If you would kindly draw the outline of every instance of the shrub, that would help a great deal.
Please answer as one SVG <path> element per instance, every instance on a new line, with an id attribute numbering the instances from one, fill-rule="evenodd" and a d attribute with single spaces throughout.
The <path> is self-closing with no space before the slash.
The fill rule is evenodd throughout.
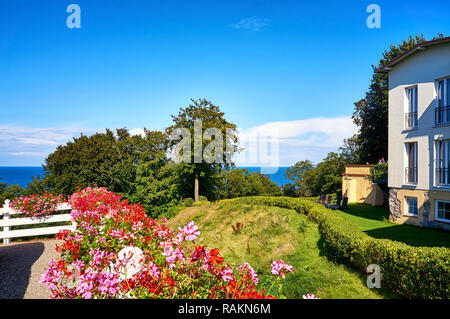
<path id="1" fill-rule="evenodd" d="M 415 247 L 402 243 L 385 239 L 377 239 L 369 236 L 352 225 L 345 217 L 335 214 L 330 210 L 321 205 L 309 200 L 285 197 L 249 197 L 228 200 L 229 201 L 251 204 L 275 206 L 292 209 L 307 216 L 319 224 L 320 231 L 331 254 L 335 259 L 348 264 L 365 273 L 368 265 L 373 264 L 380 265 L 383 283 L 395 293 L 408 298 L 441 298 L 446 299 L 450 298 L 450 249 L 442 247 Z"/>
<path id="2" fill-rule="evenodd" d="M 87 188 L 72 195 L 69 200 L 72 210 L 71 214 L 77 228 L 73 231 L 67 230 L 59 233 L 58 238 L 64 242 L 56 247 L 61 256 L 56 260 L 50 260 L 48 270 L 42 275 L 41 282 L 49 288 L 52 298 L 238 298 L 273 298 L 255 289 L 258 281 L 256 272 L 246 263 L 235 268 L 224 262 L 217 249 L 209 250 L 204 246 L 194 244 L 200 233 L 193 221 L 176 232 L 166 226 L 166 219 L 155 220 L 147 217 L 140 204 L 130 205 L 118 195 L 108 191 L 104 188 Z M 281 271 L 280 276 L 286 273 Z"/>
<path id="3" fill-rule="evenodd" d="M 194 201 L 194 199 L 190 198 L 186 198 L 182 200 L 182 205 L 185 207 L 191 207 L 193 205 Z"/>

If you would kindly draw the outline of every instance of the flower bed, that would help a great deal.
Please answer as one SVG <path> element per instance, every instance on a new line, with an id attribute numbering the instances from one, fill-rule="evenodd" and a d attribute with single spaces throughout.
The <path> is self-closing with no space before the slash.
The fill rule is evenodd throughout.
<path id="1" fill-rule="evenodd" d="M 52 194 L 46 193 L 42 195 L 32 195 L 23 197 L 19 197 L 15 199 L 11 202 L 10 207 L 30 217 L 42 217 L 47 216 L 53 214 L 56 210 L 59 204 L 63 203 L 63 198 L 61 195 L 57 196 L 53 196 Z"/>
<path id="2" fill-rule="evenodd" d="M 56 248 L 61 254 L 59 260 L 51 260 L 47 271 L 42 275 L 41 282 L 49 288 L 52 298 L 274 298 L 255 288 L 258 282 L 257 275 L 247 262 L 235 268 L 225 262 L 218 249 L 207 250 L 206 246 L 194 245 L 200 233 L 193 221 L 176 232 L 166 226 L 166 219 L 156 220 L 148 218 L 140 205 L 129 205 L 127 201 L 103 188 L 87 188 L 72 195 L 69 200 L 72 210 L 72 217 L 77 226 L 76 231 L 63 231 L 57 236 L 64 242 Z M 274 265 L 274 274 L 280 277 L 294 269 L 278 260 Z"/>

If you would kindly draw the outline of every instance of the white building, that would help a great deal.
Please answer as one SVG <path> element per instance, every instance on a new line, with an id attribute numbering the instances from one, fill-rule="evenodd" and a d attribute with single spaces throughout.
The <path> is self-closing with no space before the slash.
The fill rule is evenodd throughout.
<path id="1" fill-rule="evenodd" d="M 425 42 L 416 46 L 404 54 L 377 70 L 389 74 L 388 151 L 389 164 L 388 176 L 390 219 L 400 223 L 409 223 L 429 227 L 450 229 L 450 37 Z"/>

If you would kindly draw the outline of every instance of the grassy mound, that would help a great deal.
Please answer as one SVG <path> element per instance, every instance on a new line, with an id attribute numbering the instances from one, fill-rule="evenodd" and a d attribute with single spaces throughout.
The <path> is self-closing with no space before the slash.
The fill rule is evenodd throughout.
<path id="1" fill-rule="evenodd" d="M 366 277 L 352 270 L 346 266 L 332 262 L 327 257 L 328 253 L 322 241 L 318 226 L 304 215 L 298 214 L 293 210 L 275 207 L 251 205 L 229 202 L 223 202 L 216 204 L 205 204 L 187 208 L 168 222 L 171 227 L 181 226 L 193 219 L 201 231 L 201 241 L 195 244 L 207 245 L 209 249 L 217 247 L 226 259 L 233 263 L 238 264 L 247 261 L 257 272 L 262 286 L 267 293 L 271 286 L 270 293 L 278 297 L 299 298 L 308 293 L 312 293 L 321 298 L 375 298 L 396 297 L 384 289 L 370 289 L 366 287 Z M 297 270 L 292 274 L 287 274 L 285 281 L 277 281 L 270 271 L 271 261 L 280 259 L 288 262 Z"/>

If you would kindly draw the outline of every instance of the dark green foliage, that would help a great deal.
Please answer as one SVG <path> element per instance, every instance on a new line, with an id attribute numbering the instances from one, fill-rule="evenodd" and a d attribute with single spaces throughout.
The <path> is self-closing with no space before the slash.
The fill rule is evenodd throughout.
<path id="1" fill-rule="evenodd" d="M 26 195 L 37 194 L 42 194 L 46 193 L 51 192 L 51 190 L 42 178 L 38 177 L 32 177 L 32 182 L 29 183 L 25 191 Z"/>
<path id="2" fill-rule="evenodd" d="M 153 217 L 158 217 L 172 207 L 177 206 L 180 198 L 180 181 L 178 177 L 176 165 L 170 164 L 166 156 L 168 145 L 168 139 L 164 132 L 144 130 L 145 136 L 137 135 L 131 136 L 127 129 L 117 129 L 115 135 L 110 129 L 103 133 L 97 133 L 89 137 L 82 135 L 63 146 L 58 146 L 57 150 L 48 156 L 44 164 L 45 177 L 43 181 L 35 178 L 29 186 L 30 192 L 40 192 L 47 188 L 56 194 L 68 195 L 73 193 L 77 187 L 100 186 L 121 194 L 132 203 L 139 203 L 143 205 L 145 211 Z"/>
<path id="3" fill-rule="evenodd" d="M 286 173 L 287 177 L 295 182 L 295 186 L 296 196 L 302 197 L 317 196 L 323 194 L 334 194 L 339 192 L 342 186 L 342 174 L 345 169 L 345 164 L 347 164 L 345 157 L 341 154 L 330 152 L 320 163 L 314 166 L 310 161 L 302 161 L 289 168 Z"/>
<path id="4" fill-rule="evenodd" d="M 79 187 L 85 187 L 97 185 L 101 187 L 106 187 L 110 190 L 119 193 L 126 193 L 130 191 L 131 183 L 134 177 L 133 164 L 138 161 L 134 147 L 129 147 L 128 143 L 132 144 L 136 137 L 130 137 L 128 133 L 117 129 L 118 137 L 109 129 L 104 133 L 97 133 L 91 136 L 82 135 L 63 146 L 58 146 L 56 150 L 46 158 L 44 167 L 45 177 L 45 181 L 52 189 L 56 193 L 66 195 L 72 194 Z"/>
<path id="5" fill-rule="evenodd" d="M 269 177 L 258 172 L 249 172 L 248 169 L 242 168 L 244 169 L 238 169 L 224 170 L 221 175 L 221 179 L 220 198 L 231 198 L 249 196 L 280 196 L 282 192 L 279 186 L 271 181 Z"/>
<path id="6" fill-rule="evenodd" d="M 381 285 L 389 287 L 394 293 L 408 298 L 435 299 L 450 299 L 450 249 L 442 247 L 415 247 L 402 243 L 386 239 L 379 239 L 368 236 L 357 228 L 344 217 L 320 205 L 309 200 L 283 197 L 248 197 L 231 200 L 231 201 L 246 204 L 275 206 L 285 208 L 294 209 L 298 212 L 306 215 L 318 224 L 321 233 L 328 250 L 336 260 L 346 263 L 365 273 L 368 265 L 373 264 L 380 266 L 382 275 Z"/>
<path id="7" fill-rule="evenodd" d="M 311 190 L 311 195 L 329 194 L 336 193 L 342 186 L 342 174 L 345 170 L 345 163 L 342 157 L 336 153 L 332 152 L 327 155 L 327 157 L 315 167 L 315 169 L 307 172 L 305 179 Z"/>
<path id="8" fill-rule="evenodd" d="M 356 135 L 354 136 L 343 140 L 344 144 L 339 149 L 339 153 L 343 161 L 347 164 L 357 164 L 361 163 L 360 158 L 360 143 L 358 138 Z"/>
<path id="9" fill-rule="evenodd" d="M 369 89 L 364 98 L 354 103 L 355 109 L 353 116 L 354 123 L 358 126 L 359 132 L 350 140 L 357 143 L 356 151 L 359 162 L 364 163 L 377 163 L 380 158 L 388 159 L 388 151 L 387 153 L 388 142 L 388 75 L 384 73 L 380 73 L 374 72 L 369 87 Z M 397 46 L 391 45 L 389 50 L 384 51 L 377 66 L 373 66 L 374 71 L 380 67 L 388 63 L 400 55 L 408 51 L 416 45 L 427 40 L 422 35 L 415 35 L 404 41 Z"/>
<path id="10" fill-rule="evenodd" d="M 181 198 L 190 198 L 194 197 L 195 190 L 194 186 L 195 170 L 198 169 L 199 175 L 198 174 L 199 184 L 199 193 L 206 197 L 211 201 L 219 199 L 219 190 L 221 182 L 220 177 L 221 168 L 217 165 L 204 163 L 194 164 L 180 163 L 176 165 L 177 177 L 180 189 L 180 194 Z"/>
<path id="11" fill-rule="evenodd" d="M 293 197 L 297 197 L 299 196 L 297 191 L 296 188 L 295 184 L 291 183 L 286 183 L 288 184 L 283 185 L 282 190 L 284 196 Z"/>
<path id="12" fill-rule="evenodd" d="M 286 178 L 294 182 L 295 190 L 295 196 L 304 197 L 311 196 L 311 188 L 307 181 L 306 177 L 309 172 L 315 168 L 314 164 L 310 160 L 298 161 L 295 165 L 288 168 L 285 173 Z M 286 187 L 286 191 L 291 193 L 293 192 Z"/>
<path id="13" fill-rule="evenodd" d="M 17 197 L 24 196 L 26 193 L 26 189 L 25 189 L 18 185 L 9 185 L 5 183 L 0 183 L 0 206 L 4 205 L 3 204 L 6 199 L 12 200 L 16 198 Z"/>
<path id="14" fill-rule="evenodd" d="M 181 169 L 180 176 L 184 179 L 182 193 L 184 197 L 193 197 L 197 201 L 200 193 L 212 200 L 216 199 L 218 187 L 218 180 L 220 169 L 235 166 L 231 159 L 238 147 L 238 138 L 229 132 L 236 130 L 236 125 L 227 121 L 219 107 L 205 99 L 201 99 L 197 100 L 191 99 L 192 104 L 185 108 L 180 108 L 178 115 L 172 117 L 174 124 L 166 129 L 167 136 L 171 136 L 179 129 L 187 129 L 190 134 L 190 140 L 186 141 L 189 145 L 191 152 L 190 158 L 187 158 L 186 154 L 176 154 L 184 163 L 179 165 Z M 220 148 L 221 152 L 215 147 L 211 153 L 212 158 L 206 157 L 205 147 L 211 144 L 213 140 L 218 140 L 219 136 L 215 136 L 209 141 L 204 135 L 208 129 L 218 129 L 222 135 L 223 141 Z M 201 127 L 200 132 L 195 132 L 195 122 L 200 123 L 201 120 Z M 172 147 L 181 141 L 172 141 Z M 218 161 L 208 162 L 217 157 Z M 195 189 L 195 182 L 200 187 Z M 200 161 L 195 159 L 196 156 L 200 157 Z M 196 140 L 200 142 L 195 143 Z"/>
<path id="15" fill-rule="evenodd" d="M 194 202 L 195 201 L 191 198 L 186 198 L 182 200 L 181 203 L 184 207 L 192 207 Z"/>
<path id="16" fill-rule="evenodd" d="M 143 206 L 145 212 L 154 218 L 161 216 L 163 214 L 169 209 L 178 205 L 180 199 L 179 190 L 179 186 L 176 174 L 176 166 L 169 164 L 161 165 L 165 162 L 160 159 L 154 159 L 156 160 L 141 163 L 138 167 L 136 175 L 136 179 L 133 185 L 133 191 L 126 196 L 131 203 L 138 203 Z"/>

